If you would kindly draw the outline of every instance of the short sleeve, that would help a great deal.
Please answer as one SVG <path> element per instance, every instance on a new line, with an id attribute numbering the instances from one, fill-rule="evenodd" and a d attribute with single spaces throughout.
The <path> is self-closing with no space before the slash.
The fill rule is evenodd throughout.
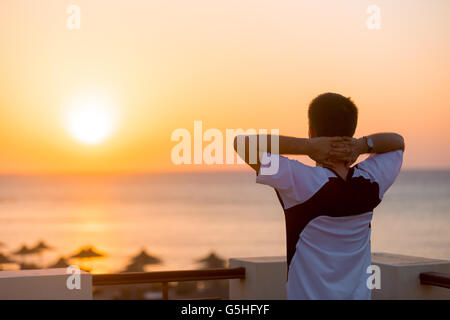
<path id="1" fill-rule="evenodd" d="M 379 186 L 380 190 L 380 198 L 381 200 L 384 194 L 395 181 L 400 171 L 402 165 L 403 159 L 403 152 L 404 151 L 400 150 L 390 152 L 381 154 L 376 154 L 372 155 L 357 165 L 358 169 L 366 172 L 370 176 L 371 180 L 377 182 Z"/>
<path id="2" fill-rule="evenodd" d="M 287 208 L 305 201 L 312 197 L 316 191 L 322 187 L 328 180 L 328 176 L 321 167 L 314 167 L 308 166 L 298 161 L 281 156 L 268 153 L 263 153 L 262 158 L 262 163 L 256 179 L 256 183 L 267 185 L 276 189 L 283 201 L 283 205 Z M 277 170 L 266 170 L 267 173 L 263 173 L 269 166 L 276 167 Z"/>

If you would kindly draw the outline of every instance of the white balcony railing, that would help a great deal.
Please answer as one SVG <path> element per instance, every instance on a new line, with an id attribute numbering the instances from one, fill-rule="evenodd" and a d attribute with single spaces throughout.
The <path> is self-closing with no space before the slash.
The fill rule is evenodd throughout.
<path id="1" fill-rule="evenodd" d="M 450 272 L 450 261 L 381 253 L 373 253 L 371 263 L 380 267 L 381 281 L 381 288 L 372 290 L 373 299 L 450 299 L 450 284 L 447 276 Z M 71 300 L 80 299 L 89 300 L 93 298 L 93 275 L 82 271 L 77 281 L 72 281 L 74 274 L 68 274 L 66 269 L 48 269 L 40 270 L 0 271 L 0 299 L 67 299 Z M 252 258 L 236 258 L 230 259 L 230 270 L 211 270 L 207 275 L 199 274 L 203 279 L 210 280 L 218 277 L 222 279 L 230 278 L 229 295 L 230 300 L 241 299 L 285 299 L 286 265 L 286 257 L 256 257 Z M 100 276 L 94 283 L 108 285 L 108 281 L 99 281 L 112 278 L 118 281 L 127 282 L 130 276 L 135 284 L 141 278 L 144 283 L 153 282 L 160 282 L 183 281 L 179 272 L 161 272 L 165 277 L 156 279 L 160 275 L 153 273 L 128 275 L 124 276 L 116 275 Z M 198 276 L 199 271 L 192 271 Z M 189 277 L 189 281 L 196 280 Z"/>

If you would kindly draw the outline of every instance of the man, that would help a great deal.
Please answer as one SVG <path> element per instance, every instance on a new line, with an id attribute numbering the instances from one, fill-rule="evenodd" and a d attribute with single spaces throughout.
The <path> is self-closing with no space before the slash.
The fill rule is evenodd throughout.
<path id="1" fill-rule="evenodd" d="M 325 93 L 315 98 L 310 104 L 308 113 L 309 123 L 309 139 L 280 136 L 264 136 L 267 146 L 261 146 L 257 143 L 249 143 L 253 139 L 259 141 L 260 136 L 238 136 L 235 140 L 235 148 L 239 154 L 257 173 L 257 182 L 274 188 L 285 213 L 288 269 L 287 292 L 288 299 L 371 299 L 371 292 L 367 285 L 367 269 L 371 264 L 370 235 L 373 210 L 381 201 L 384 194 L 398 176 L 402 164 L 404 145 L 403 137 L 394 133 L 380 133 L 357 139 L 353 138 L 357 123 L 358 110 L 351 99 L 335 93 Z M 277 139 L 279 144 L 279 154 L 306 155 L 316 161 L 316 166 L 312 167 L 291 159 L 270 153 L 273 139 Z M 278 162 L 278 171 L 274 174 L 261 174 L 261 169 L 269 165 L 276 158 Z M 373 154 L 365 160 L 352 167 L 358 156 L 367 153 Z M 250 152 L 258 152 L 258 157 L 252 157 Z M 250 146 L 258 146 L 252 151 Z"/>

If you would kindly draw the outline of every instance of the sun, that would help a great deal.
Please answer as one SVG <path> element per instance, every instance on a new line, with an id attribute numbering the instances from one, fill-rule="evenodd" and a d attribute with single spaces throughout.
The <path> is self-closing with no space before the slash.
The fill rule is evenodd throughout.
<path id="1" fill-rule="evenodd" d="M 79 142 L 86 145 L 97 145 L 102 143 L 112 136 L 112 135 L 117 128 L 117 112 L 113 103 L 108 99 L 101 96 L 90 95 L 88 96 L 82 96 L 72 100 L 65 111 L 65 126 L 70 135 Z"/>

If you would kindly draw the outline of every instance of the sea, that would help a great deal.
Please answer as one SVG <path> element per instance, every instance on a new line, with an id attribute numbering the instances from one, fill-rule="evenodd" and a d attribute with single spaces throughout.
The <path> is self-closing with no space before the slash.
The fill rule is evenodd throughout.
<path id="1" fill-rule="evenodd" d="M 6 175 L 0 176 L 0 252 L 20 262 L 34 263 L 44 267 L 52 264 L 60 257 L 69 257 L 83 247 L 91 246 L 106 256 L 99 258 L 69 261 L 75 264 L 85 265 L 95 273 L 119 272 L 125 268 L 132 257 L 143 249 L 162 260 L 162 264 L 146 266 L 147 270 L 177 270 L 201 268 L 198 260 L 213 252 L 226 260 L 237 257 L 278 256 L 285 255 L 285 230 L 283 213 L 274 191 L 269 187 L 256 184 L 254 173 L 246 171 L 225 171 L 221 172 L 206 172 L 118 175 Z M 450 171 L 403 170 L 380 204 L 375 210 L 372 223 L 372 251 L 393 253 L 450 260 Z M 13 255 L 22 245 L 33 246 L 42 239 L 53 248 L 39 254 L 24 256 Z"/>

